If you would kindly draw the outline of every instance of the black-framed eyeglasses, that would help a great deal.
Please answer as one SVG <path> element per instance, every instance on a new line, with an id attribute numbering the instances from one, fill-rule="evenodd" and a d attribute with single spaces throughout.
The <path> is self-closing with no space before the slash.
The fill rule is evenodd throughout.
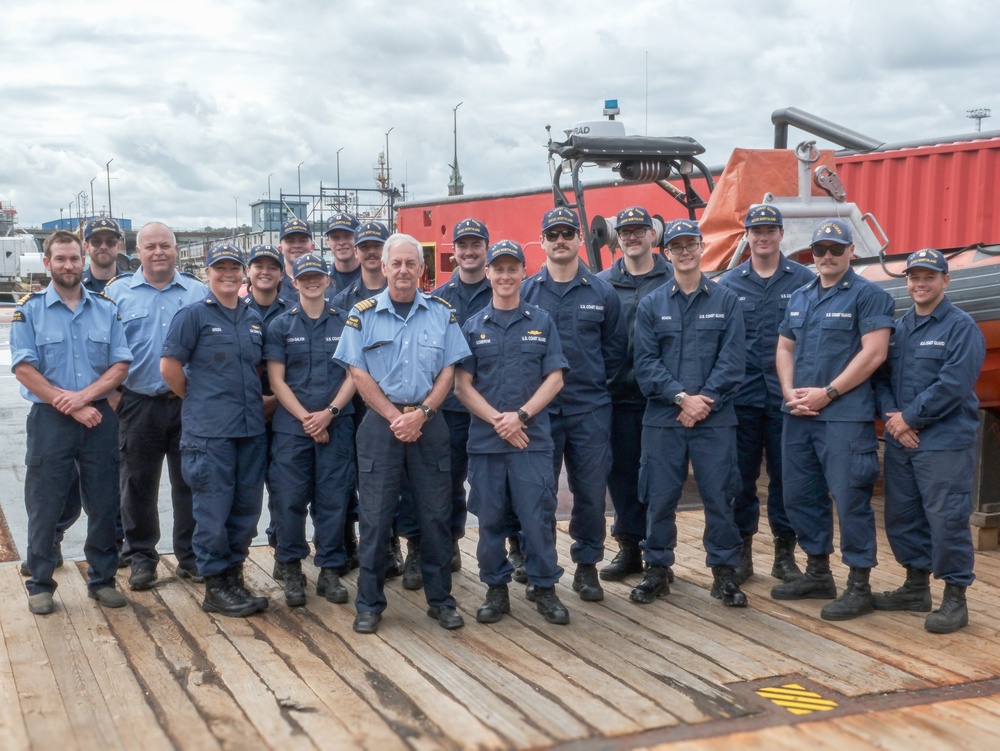
<path id="1" fill-rule="evenodd" d="M 835 244 L 833 245 L 815 245 L 811 246 L 811 249 L 813 256 L 818 258 L 823 257 L 829 252 L 833 257 L 842 257 L 846 251 L 847 247 L 846 245 Z"/>
<path id="2" fill-rule="evenodd" d="M 86 242 L 93 247 L 107 247 L 112 248 L 117 246 L 120 242 L 119 238 L 113 236 L 109 238 L 103 238 L 93 237 Z"/>
<path id="3" fill-rule="evenodd" d="M 702 243 L 700 240 L 683 245 L 668 245 L 666 249 L 670 253 L 674 255 L 680 255 L 686 252 L 695 253 L 701 247 Z"/>
<path id="4" fill-rule="evenodd" d="M 556 242 L 560 237 L 565 240 L 571 240 L 577 236 L 577 230 L 570 228 L 560 230 L 549 230 L 545 231 L 544 235 L 547 241 L 552 242 Z"/>
<path id="5" fill-rule="evenodd" d="M 648 232 L 650 228 L 644 226 L 640 226 L 633 229 L 625 228 L 619 229 L 617 232 L 618 236 L 623 239 L 629 239 L 633 237 L 642 238 Z"/>

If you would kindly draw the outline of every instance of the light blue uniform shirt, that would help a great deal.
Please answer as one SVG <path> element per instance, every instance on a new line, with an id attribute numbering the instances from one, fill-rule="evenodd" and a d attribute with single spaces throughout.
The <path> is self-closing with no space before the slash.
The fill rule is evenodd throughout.
<path id="1" fill-rule="evenodd" d="M 345 367 L 355 366 L 369 373 L 389 400 L 397 404 L 420 404 L 430 392 L 437 377 L 444 368 L 471 355 L 453 309 L 446 302 L 417 291 L 413 304 L 405 320 L 396 314 L 387 289 L 376 296 L 354 306 L 346 322 L 334 359 Z"/>
<path id="2" fill-rule="evenodd" d="M 106 287 L 105 293 L 116 302 L 129 345 L 135 358 L 124 384 L 128 390 L 151 396 L 168 393 L 169 389 L 160 375 L 160 359 L 163 342 L 173 317 L 180 309 L 204 299 L 208 294 L 208 286 L 194 278 L 176 271 L 173 279 L 162 291 L 146 281 L 141 268 L 133 274 L 120 276 Z"/>
<path id="3" fill-rule="evenodd" d="M 10 338 L 12 370 L 21 362 L 29 363 L 55 387 L 71 391 L 79 391 L 95 382 L 112 365 L 118 362 L 131 362 L 133 358 L 114 302 L 83 288 L 82 297 L 74 312 L 62 301 L 52 283 L 45 291 L 31 295 L 18 304 L 12 319 Z M 45 402 L 22 385 L 19 391 L 26 400 L 36 403 Z"/>

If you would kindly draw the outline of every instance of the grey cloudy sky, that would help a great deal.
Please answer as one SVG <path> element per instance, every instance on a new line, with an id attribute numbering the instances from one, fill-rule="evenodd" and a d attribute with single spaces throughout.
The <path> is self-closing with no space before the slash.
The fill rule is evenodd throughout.
<path id="1" fill-rule="evenodd" d="M 464 101 L 458 112 L 459 160 L 467 194 L 545 185 L 547 180 L 545 124 L 557 134 L 577 121 L 599 119 L 604 98 L 618 98 L 629 132 L 692 136 L 706 147 L 705 163 L 723 164 L 734 147 L 768 148 L 773 140 L 772 110 L 793 105 L 888 143 L 968 132 L 976 126 L 964 115 L 969 108 L 996 107 L 997 120 L 985 120 L 984 130 L 1000 128 L 1000 5 L 985 0 L 947 3 L 841 0 L 837 2 L 687 2 L 668 0 L 546 2 L 537 0 L 390 2 L 323 0 L 176 0 L 169 2 L 2 0 L 3 41 L 0 45 L 0 197 L 13 202 L 25 226 L 52 220 L 94 181 L 97 209 L 107 205 L 106 161 L 110 158 L 113 212 L 137 223 L 157 219 L 185 228 L 232 225 L 238 196 L 240 222 L 249 222 L 249 202 L 266 196 L 269 173 L 273 194 L 296 191 L 299 162 L 304 194 L 336 184 L 336 153 L 339 148 L 342 186 L 373 188 L 373 169 L 389 128 L 393 183 L 406 183 L 408 197 L 424 200 L 446 195 L 452 151 L 452 107 Z"/>

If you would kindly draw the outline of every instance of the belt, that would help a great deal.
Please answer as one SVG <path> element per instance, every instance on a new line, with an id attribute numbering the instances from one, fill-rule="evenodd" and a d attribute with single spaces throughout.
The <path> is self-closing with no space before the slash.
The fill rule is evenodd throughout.
<path id="1" fill-rule="evenodd" d="M 393 405 L 403 413 L 408 413 L 416 411 L 419 409 L 419 405 L 415 404 L 407 404 L 393 403 Z"/>
<path id="2" fill-rule="evenodd" d="M 165 401 L 179 398 L 174 392 L 170 391 L 151 395 L 134 391 L 123 386 L 121 388 L 123 393 L 137 398 L 151 400 Z"/>

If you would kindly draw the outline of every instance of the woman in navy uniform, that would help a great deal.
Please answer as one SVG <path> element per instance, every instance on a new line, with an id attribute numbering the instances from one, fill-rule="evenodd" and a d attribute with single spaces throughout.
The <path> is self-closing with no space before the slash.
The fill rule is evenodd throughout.
<path id="1" fill-rule="evenodd" d="M 203 300 L 179 311 L 172 321 L 165 340 L 160 367 L 165 382 L 179 396 L 183 397 L 181 446 L 183 475 L 192 489 L 195 530 L 192 541 L 199 571 L 207 582 L 203 610 L 233 617 L 246 616 L 267 608 L 267 598 L 253 596 L 243 585 L 243 565 L 261 513 L 266 444 L 260 372 L 264 342 L 264 330 L 261 316 L 238 298 L 245 268 L 240 250 L 229 243 L 212 246 L 205 259 L 210 295 Z"/>
<path id="2" fill-rule="evenodd" d="M 312 253 L 297 258 L 293 264 L 293 281 L 300 294 L 300 303 L 270 323 L 264 352 L 272 388 L 280 403 L 273 419 L 273 437 L 270 470 L 273 522 L 276 534 L 276 560 L 283 567 L 285 599 L 289 606 L 300 606 L 306 603 L 305 582 L 300 563 L 309 553 L 305 530 L 307 512 L 311 511 L 315 529 L 316 565 L 322 569 L 316 584 L 317 593 L 336 603 L 346 603 L 349 596 L 337 573 L 348 563 L 343 533 L 349 502 L 354 492 L 356 472 L 352 411 L 353 380 L 332 358 L 343 332 L 346 314 L 324 299 L 331 282 L 325 261 Z"/>

